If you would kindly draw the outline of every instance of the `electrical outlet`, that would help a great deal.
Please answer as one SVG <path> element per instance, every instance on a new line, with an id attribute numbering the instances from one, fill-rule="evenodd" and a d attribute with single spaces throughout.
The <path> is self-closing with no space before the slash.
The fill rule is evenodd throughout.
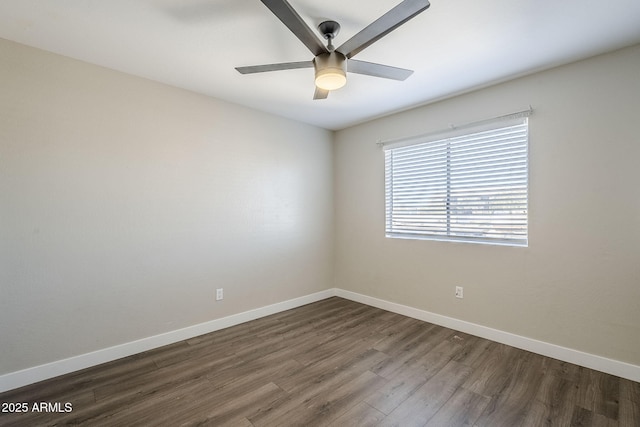
<path id="1" fill-rule="evenodd" d="M 463 298 L 463 287 L 459 286 L 456 286 L 455 289 L 455 297 L 458 298 Z"/>
<path id="2" fill-rule="evenodd" d="M 223 295 L 223 288 L 218 288 L 220 289 L 216 289 L 216 301 L 223 300 L 224 296 Z"/>

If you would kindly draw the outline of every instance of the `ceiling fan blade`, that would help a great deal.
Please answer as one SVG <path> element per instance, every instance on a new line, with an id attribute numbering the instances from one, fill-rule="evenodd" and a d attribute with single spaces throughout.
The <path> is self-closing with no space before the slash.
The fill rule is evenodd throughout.
<path id="1" fill-rule="evenodd" d="M 248 74 L 265 72 L 274 71 L 295 69 L 304 68 L 313 68 L 313 61 L 300 61 L 302 62 L 297 62 L 281 63 L 252 66 L 236 67 L 235 69 L 242 74 Z"/>
<path id="2" fill-rule="evenodd" d="M 316 86 L 313 99 L 316 100 L 322 99 L 326 99 L 328 97 L 329 91 L 324 89 L 322 89 Z"/>
<path id="3" fill-rule="evenodd" d="M 400 68 L 374 63 L 350 59 L 347 63 L 347 71 L 349 72 L 366 75 L 384 78 L 402 81 L 408 78 L 414 72 L 411 70 Z"/>
<path id="4" fill-rule="evenodd" d="M 430 4 L 428 0 L 404 0 L 354 36 L 335 50 L 345 55 L 348 59 L 352 57 L 409 20 L 428 8 Z"/>
<path id="5" fill-rule="evenodd" d="M 315 33 L 303 20 L 293 8 L 286 0 L 261 0 L 263 4 L 269 8 L 302 42 L 314 55 L 329 52 L 324 45 L 318 38 Z"/>

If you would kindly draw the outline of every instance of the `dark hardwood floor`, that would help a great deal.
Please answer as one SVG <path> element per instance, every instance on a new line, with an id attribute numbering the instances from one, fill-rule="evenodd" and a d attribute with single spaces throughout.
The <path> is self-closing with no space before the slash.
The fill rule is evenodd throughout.
<path id="1" fill-rule="evenodd" d="M 0 426 L 71 425 L 104 426 L 402 426 L 625 426 L 640 426 L 640 384 L 339 298 L 326 300 L 95 367 L 1 394 L 0 402 L 27 402 L 30 413 L 0 414 Z M 70 402 L 72 411 L 53 413 L 30 411 L 36 402 L 60 403 L 58 410 Z"/>

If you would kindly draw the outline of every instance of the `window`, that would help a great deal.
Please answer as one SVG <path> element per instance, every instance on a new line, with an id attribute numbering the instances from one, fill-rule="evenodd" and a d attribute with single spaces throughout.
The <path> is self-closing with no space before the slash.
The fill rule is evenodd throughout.
<path id="1" fill-rule="evenodd" d="M 386 237 L 428 239 L 528 246 L 528 120 L 526 116 L 501 120 L 496 120 L 473 127 L 467 127 L 431 137 L 421 137 L 390 144 L 384 144 L 385 154 L 386 231 Z"/>

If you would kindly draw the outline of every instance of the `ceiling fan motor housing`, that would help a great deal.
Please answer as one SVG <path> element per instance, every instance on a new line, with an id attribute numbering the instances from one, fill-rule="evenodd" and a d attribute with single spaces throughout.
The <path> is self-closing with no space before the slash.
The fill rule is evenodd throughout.
<path id="1" fill-rule="evenodd" d="M 318 28 L 323 37 L 328 40 L 333 39 L 337 36 L 338 32 L 339 34 L 340 26 L 338 22 L 329 20 L 330 21 L 324 21 L 319 24 Z"/>
<path id="2" fill-rule="evenodd" d="M 331 52 L 323 53 L 315 57 L 313 61 L 315 70 L 315 82 L 317 87 L 327 90 L 335 90 L 343 87 L 346 83 L 347 62 L 345 55 L 335 51 Z"/>

